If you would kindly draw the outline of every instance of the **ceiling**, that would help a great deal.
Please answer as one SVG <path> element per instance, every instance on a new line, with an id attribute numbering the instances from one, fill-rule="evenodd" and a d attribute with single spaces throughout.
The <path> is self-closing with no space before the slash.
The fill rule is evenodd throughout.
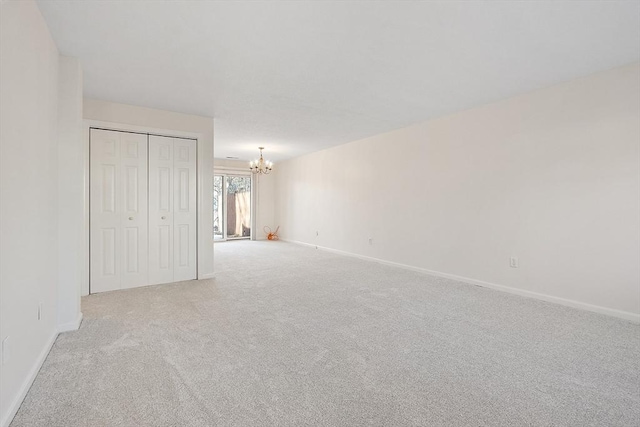
<path id="1" fill-rule="evenodd" d="M 599 71 L 640 60 L 640 2 L 591 1 L 435 2 L 329 2 L 89 1 L 38 1 L 39 6 L 62 54 L 79 57 L 83 65 L 85 97 L 215 117 L 215 157 L 255 158 L 258 146 L 265 146 L 265 156 L 276 161 L 387 131 Z"/>

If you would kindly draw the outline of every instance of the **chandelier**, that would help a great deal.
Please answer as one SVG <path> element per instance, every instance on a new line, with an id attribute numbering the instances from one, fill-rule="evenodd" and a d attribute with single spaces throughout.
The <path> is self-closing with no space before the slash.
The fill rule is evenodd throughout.
<path id="1" fill-rule="evenodd" d="M 269 174 L 273 167 L 273 163 L 269 161 L 265 161 L 263 158 L 262 151 L 265 147 L 259 147 L 260 152 L 260 156 L 259 160 L 255 160 L 250 162 L 250 169 L 252 173 L 257 174 Z"/>

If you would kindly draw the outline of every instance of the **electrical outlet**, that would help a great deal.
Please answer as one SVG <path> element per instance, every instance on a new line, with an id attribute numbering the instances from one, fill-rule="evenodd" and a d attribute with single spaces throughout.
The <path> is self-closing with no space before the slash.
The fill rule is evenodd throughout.
<path id="1" fill-rule="evenodd" d="M 513 268 L 518 268 L 519 266 L 519 262 L 517 257 L 510 257 L 510 267 Z"/>
<path id="2" fill-rule="evenodd" d="M 373 244 L 373 239 L 370 237 L 368 240 L 368 244 L 371 245 Z"/>
<path id="3" fill-rule="evenodd" d="M 37 319 L 40 321 L 42 318 L 42 304 L 41 301 L 38 305 L 37 315 Z"/>
<path id="4" fill-rule="evenodd" d="M 2 342 L 1 350 L 2 352 L 2 364 L 4 365 L 8 363 L 10 359 L 10 349 L 9 345 L 10 343 L 9 338 L 11 337 L 7 336 Z"/>

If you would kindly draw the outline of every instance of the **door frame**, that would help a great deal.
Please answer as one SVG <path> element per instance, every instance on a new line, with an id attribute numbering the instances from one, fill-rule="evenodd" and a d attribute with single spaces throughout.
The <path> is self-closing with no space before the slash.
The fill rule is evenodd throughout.
<path id="1" fill-rule="evenodd" d="M 228 238 L 226 230 L 226 220 L 223 225 L 223 239 L 214 239 L 214 243 L 238 240 L 256 240 L 256 232 L 255 228 L 256 224 L 257 206 L 257 197 L 256 176 L 251 171 L 247 171 L 243 169 L 224 167 L 214 167 L 213 176 L 219 175 L 223 176 L 222 184 L 223 194 L 226 184 L 226 176 L 242 176 L 251 178 L 251 194 L 250 198 L 251 206 L 250 212 L 251 218 L 251 227 L 250 236 L 246 237 L 242 237 Z M 226 198 L 222 197 L 223 207 L 223 218 L 226 214 Z"/>
<path id="2" fill-rule="evenodd" d="M 222 222 L 222 239 L 213 239 L 214 243 L 238 240 L 256 240 L 255 227 L 256 222 L 255 219 L 257 210 L 256 199 L 257 188 L 255 186 L 256 182 L 255 175 L 242 169 L 224 168 L 216 168 L 213 172 L 213 176 L 222 175 L 222 188 L 224 195 L 225 186 L 227 180 L 227 176 L 246 176 L 251 177 L 251 224 L 251 230 L 248 237 L 227 237 L 227 222 L 225 218 Z M 226 198 L 223 196 L 222 201 L 223 205 L 222 210 L 222 214 L 223 218 L 226 216 Z"/>
<path id="3" fill-rule="evenodd" d="M 90 295 L 90 207 L 89 203 L 90 179 L 90 158 L 89 154 L 90 144 L 90 132 L 92 128 L 115 131 L 191 139 L 196 140 L 196 218 L 196 276 L 197 280 L 209 278 L 211 276 L 201 273 L 200 268 L 205 251 L 200 249 L 205 239 L 200 239 L 198 231 L 202 229 L 203 211 L 206 207 L 205 198 L 203 192 L 203 180 L 204 144 L 205 134 L 201 133 L 182 131 L 102 121 L 84 119 L 83 126 L 84 150 L 83 154 L 84 172 L 84 209 L 83 268 L 81 284 L 81 296 Z"/>

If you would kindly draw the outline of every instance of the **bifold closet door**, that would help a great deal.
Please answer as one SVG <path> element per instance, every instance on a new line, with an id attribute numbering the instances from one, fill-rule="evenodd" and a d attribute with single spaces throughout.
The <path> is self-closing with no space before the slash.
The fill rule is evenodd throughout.
<path id="1" fill-rule="evenodd" d="M 123 132 L 91 129 L 90 134 L 90 288 L 92 293 L 141 286 L 148 283 L 147 246 L 148 237 L 147 172 L 147 135 Z"/>
<path id="2" fill-rule="evenodd" d="M 196 140 L 156 136 L 149 136 L 149 280 L 151 284 L 165 283 L 196 278 Z"/>
<path id="3" fill-rule="evenodd" d="M 190 280 L 196 278 L 196 176 L 196 140 L 175 138 L 174 143 L 174 184 L 173 188 L 174 200 L 174 281 Z"/>

